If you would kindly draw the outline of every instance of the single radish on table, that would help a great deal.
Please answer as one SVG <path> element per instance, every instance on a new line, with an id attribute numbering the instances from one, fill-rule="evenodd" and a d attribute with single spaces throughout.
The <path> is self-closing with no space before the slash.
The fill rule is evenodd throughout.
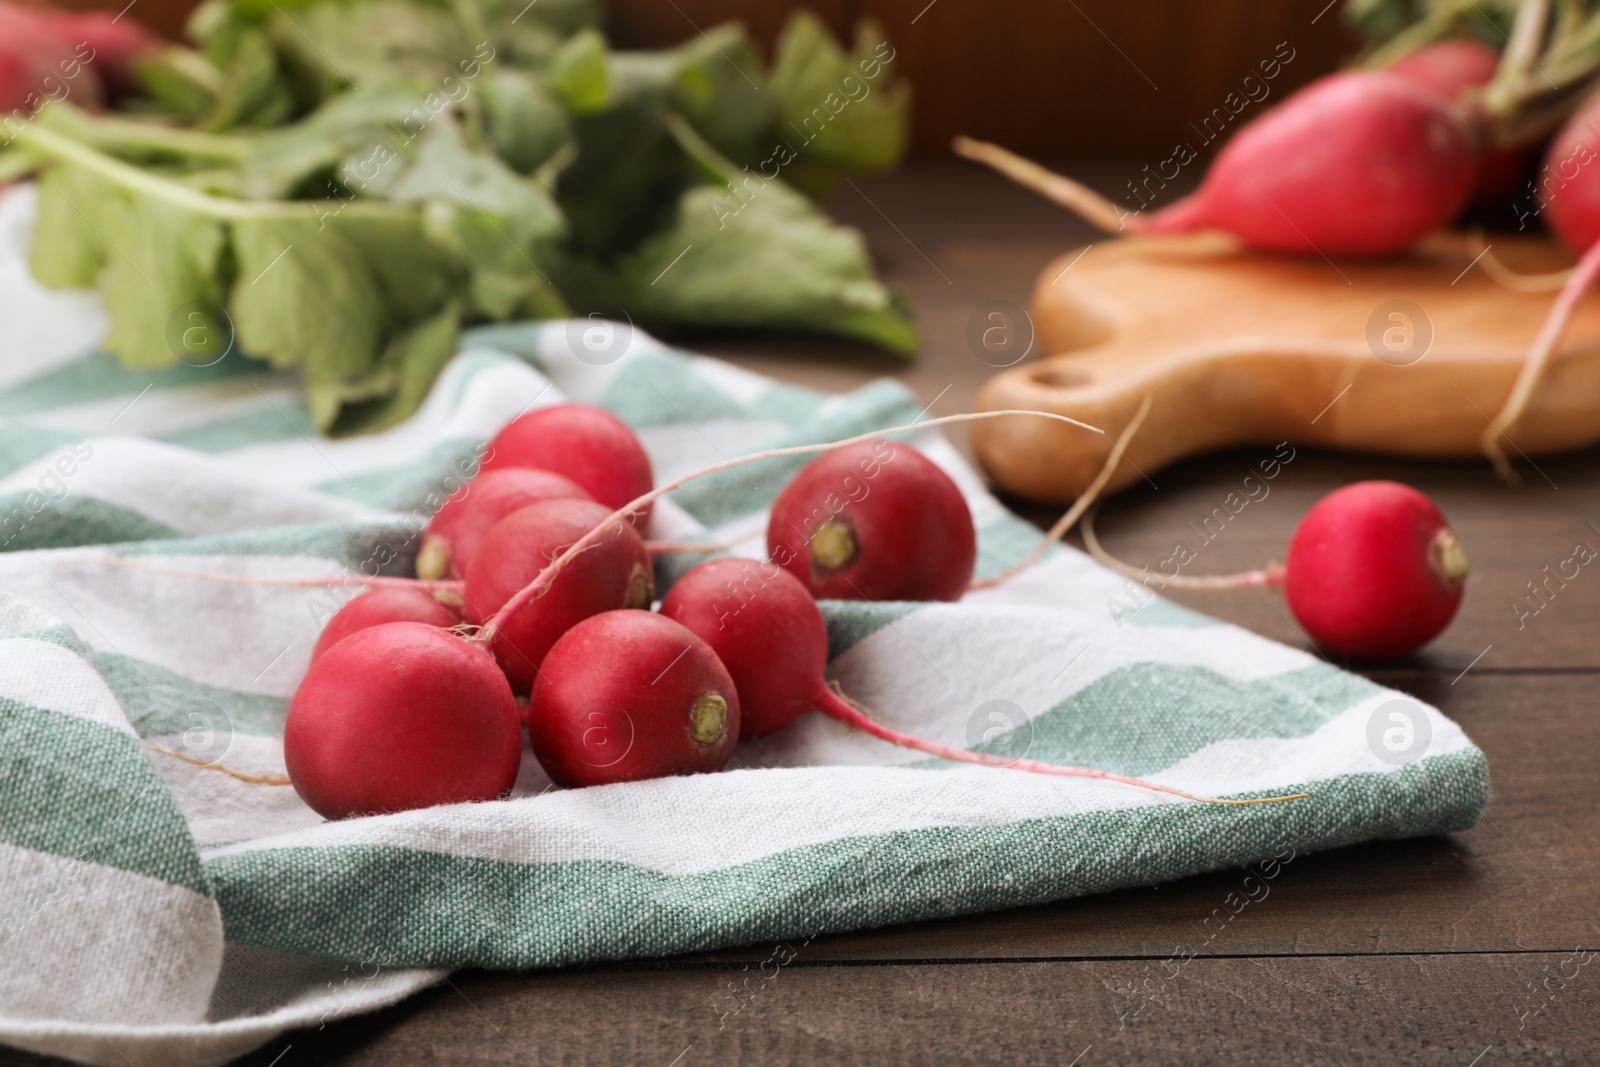
<path id="1" fill-rule="evenodd" d="M 480 469 L 490 471 L 513 467 L 530 467 L 559 473 L 582 487 L 590 497 L 613 510 L 648 492 L 654 483 L 651 462 L 629 425 L 603 409 L 585 404 L 567 403 L 532 411 L 510 422 L 489 442 Z M 641 530 L 648 525 L 650 508 L 646 505 L 632 519 Z"/>
<path id="2" fill-rule="evenodd" d="M 310 808 L 331 819 L 386 813 L 441 804 L 491 800 L 509 793 L 515 781 L 522 752 L 519 712 L 508 682 L 491 656 L 480 647 L 442 628 L 417 622 L 391 622 L 365 629 L 338 642 L 313 663 L 291 700 L 284 731 L 284 758 L 293 786 Z"/>
<path id="3" fill-rule="evenodd" d="M 665 617 L 641 610 L 618 610 L 596 615 L 572 627 L 546 655 L 527 712 L 531 746 L 542 767 L 559 786 L 578 787 L 721 770 L 731 755 L 741 731 L 741 705 L 735 683 L 712 648 L 687 628 Z"/>
<path id="4" fill-rule="evenodd" d="M 1397 659 L 1416 651 L 1444 630 L 1458 611 L 1470 567 L 1464 549 L 1440 512 L 1428 497 L 1410 486 L 1388 481 L 1368 481 L 1347 486 L 1324 497 L 1303 516 L 1291 539 L 1283 568 L 1284 593 L 1292 612 L 1313 640 L 1323 647 L 1361 660 Z"/>
<path id="5" fill-rule="evenodd" d="M 389 622 L 416 622 L 447 629 L 463 622 L 459 607 L 463 599 L 459 592 L 418 587 L 381 587 L 360 594 L 341 607 L 327 622 L 312 651 L 311 658 L 313 663 L 338 642 L 356 632 Z"/>
<path id="6" fill-rule="evenodd" d="M 1157 234 L 1223 230 L 1256 249 L 1307 255 L 1379 256 L 1399 251 L 1454 219 L 1472 193 L 1478 169 L 1477 135 L 1450 102 L 1404 78 L 1382 71 L 1351 71 L 1329 75 L 1311 83 L 1244 128 L 1220 150 L 1195 193 L 1152 213 L 1128 213 L 1076 182 L 1051 173 L 996 146 L 957 138 L 956 150 L 1061 203 L 1107 231 Z"/>
<path id="7" fill-rule="evenodd" d="M 648 608 L 654 599 L 653 569 L 649 553 L 634 527 L 623 520 L 607 523 L 612 509 L 589 500 L 561 499 L 523 507 L 496 524 L 482 541 L 468 569 L 463 592 L 468 620 L 478 624 L 496 618 L 490 638 L 494 652 L 518 694 L 530 692 L 546 654 L 562 635 L 587 617 L 622 608 Z M 552 561 L 590 532 L 604 525 L 603 533 L 532 598 L 497 617 L 515 594 L 534 581 Z"/>
<path id="8" fill-rule="evenodd" d="M 592 499 L 587 492 L 570 479 L 550 471 L 533 468 L 508 467 L 496 470 L 482 471 L 448 499 L 432 517 L 425 532 L 416 562 L 417 578 L 431 580 L 463 577 L 482 540 L 499 521 L 520 508 L 554 499 Z"/>
<path id="9" fill-rule="evenodd" d="M 809 462 L 779 494 L 771 507 L 767 538 L 770 558 L 802 582 L 814 597 L 855 600 L 957 600 L 970 585 L 976 562 L 976 535 L 969 507 L 952 479 L 911 445 L 878 439 L 834 449 Z"/>
<path id="10" fill-rule="evenodd" d="M 1102 562 L 1157 591 L 1167 587 L 1215 589 L 1282 585 L 1290 610 L 1308 637 L 1323 650 L 1361 660 L 1399 659 L 1420 649 L 1445 629 L 1456 614 L 1470 569 L 1465 551 L 1441 513 L 1428 497 L 1410 486 L 1388 481 L 1365 481 L 1346 486 L 1323 497 L 1302 518 L 1292 535 L 1285 563 L 1238 575 L 1204 577 L 1143 573 L 1105 554 L 1095 535 L 1092 521 L 1086 517 L 1082 531 L 1090 552 Z"/>

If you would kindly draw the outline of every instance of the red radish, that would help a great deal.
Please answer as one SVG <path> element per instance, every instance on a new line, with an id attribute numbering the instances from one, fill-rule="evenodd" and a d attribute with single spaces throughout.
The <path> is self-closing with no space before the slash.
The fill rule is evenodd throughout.
<path id="1" fill-rule="evenodd" d="M 85 50 L 79 56 L 68 38 L 54 25 L 47 12 L 0 2 L 0 146 L 10 139 L 15 123 L 50 100 L 72 95 L 92 105 L 99 100 L 99 85 L 88 63 L 94 53 Z"/>
<path id="2" fill-rule="evenodd" d="M 993 146 L 958 138 L 956 151 L 990 165 L 1083 215 L 1109 232 L 1166 233 L 1224 230 L 1254 248 L 1295 254 L 1373 256 L 1397 252 L 1450 221 L 1466 203 L 1474 184 L 1478 160 L 1473 133 L 1446 101 L 1404 79 L 1382 71 L 1352 71 L 1330 75 L 1313 82 L 1243 129 L 1221 149 L 1196 193 L 1151 214 L 1129 214 L 1084 187 Z"/>
<path id="3" fill-rule="evenodd" d="M 533 411 L 512 421 L 491 440 L 482 462 L 482 470 L 496 470 L 511 467 L 530 467 L 557 472 L 581 486 L 594 500 L 615 510 L 651 490 L 654 478 L 650 460 L 632 430 L 615 416 L 601 408 L 569 402 Z M 650 509 L 647 505 L 633 519 L 640 529 L 647 527 Z"/>
<path id="4" fill-rule="evenodd" d="M 1291 538 L 1284 567 L 1284 592 L 1293 614 L 1312 639 L 1323 648 L 1358 659 L 1375 660 L 1399 658 L 1416 651 L 1442 632 L 1457 612 L 1469 567 L 1463 547 L 1433 502 L 1415 488 L 1389 481 L 1366 481 L 1347 486 L 1325 496 L 1304 515 Z"/>
<path id="5" fill-rule="evenodd" d="M 1458 38 L 1438 41 L 1423 45 L 1397 58 L 1384 69 L 1413 83 L 1428 89 L 1447 100 L 1456 101 L 1469 89 L 1488 84 L 1495 75 L 1501 60 L 1500 51 L 1473 39 Z"/>
<path id="6" fill-rule="evenodd" d="M 546 470 L 510 467 L 481 472 L 450 498 L 432 517 L 425 533 L 416 563 L 417 577 L 426 580 L 463 577 L 483 538 L 494 525 L 514 511 L 529 505 L 555 499 L 591 499 L 588 493 L 570 479 Z"/>
<path id="7" fill-rule="evenodd" d="M 800 581 L 773 563 L 742 558 L 726 558 L 703 563 L 678 580 L 662 601 L 660 614 L 683 625 L 707 642 L 726 666 L 740 695 L 740 738 L 757 738 L 783 729 L 826 700 L 827 692 L 823 676 L 829 650 L 825 623 L 809 591 Z"/>
<path id="8" fill-rule="evenodd" d="M 712 648 L 682 625 L 645 610 L 615 610 L 591 617 L 571 628 L 550 650 L 533 691 L 527 718 L 532 749 L 551 779 L 561 786 L 578 787 L 721 770 L 731 755 L 740 734 L 741 712 L 736 686 Z"/>
<path id="9" fill-rule="evenodd" d="M 1291 611 L 1311 641 L 1326 651 L 1359 659 L 1395 659 L 1419 650 L 1441 632 L 1455 616 L 1470 569 L 1465 551 L 1436 506 L 1417 489 L 1391 481 L 1367 481 L 1350 484 L 1323 497 L 1303 516 L 1292 536 L 1285 563 L 1241 574 L 1210 576 L 1155 574 L 1148 567 L 1141 571 L 1106 554 L 1094 531 L 1092 513 L 1084 518 L 1082 530 L 1087 549 L 1098 561 L 1157 592 L 1165 588 L 1220 589 L 1282 585 Z"/>
<path id="10" fill-rule="evenodd" d="M 1515 481 L 1515 474 L 1499 440 L 1513 430 L 1529 404 L 1578 304 L 1600 276 L 1600 175 L 1600 96 L 1583 105 L 1551 141 L 1542 170 L 1537 201 L 1553 231 L 1579 259 L 1551 308 L 1502 407 L 1482 436 L 1482 447 L 1506 481 Z"/>
<path id="11" fill-rule="evenodd" d="M 958 600 L 971 581 L 976 561 L 976 536 L 970 511 L 956 484 L 932 462 L 910 445 L 877 439 L 835 449 L 808 463 L 778 495 L 770 512 L 767 546 L 772 560 L 800 580 L 818 598 L 858 600 Z"/>
<path id="12" fill-rule="evenodd" d="M 284 758 L 295 790 L 312 809 L 330 819 L 400 811 L 441 804 L 490 800 L 507 794 L 515 782 L 522 749 L 518 708 L 504 676 L 485 650 L 439 627 L 413 622 L 394 622 L 371 627 L 342 640 L 312 664 L 291 702 L 284 731 Z"/>
<path id="13" fill-rule="evenodd" d="M 355 597 L 338 610 L 328 621 L 314 646 L 311 657 L 313 663 L 338 642 L 356 632 L 389 622 L 416 622 L 443 628 L 454 627 L 463 620 L 456 605 L 461 602 L 460 594 L 446 591 L 429 591 L 420 587 L 386 587 L 371 590 Z"/>
<path id="14" fill-rule="evenodd" d="M 92 57 L 94 68 L 102 81 L 120 93 L 131 93 L 140 86 L 133 67 L 136 61 L 161 45 L 157 38 L 131 18 L 108 11 L 44 11 L 39 14 L 64 38 L 80 46 L 81 58 Z"/>
<path id="15" fill-rule="evenodd" d="M 1580 255 L 1594 245 L 1600 234 L 1600 97 L 1595 97 L 1578 110 L 1555 135 L 1545 153 L 1546 168 L 1537 193 L 1547 223 L 1569 249 Z"/>
<path id="16" fill-rule="evenodd" d="M 1501 53 L 1488 45 L 1469 39 L 1452 39 L 1427 44 L 1405 54 L 1385 68 L 1390 73 L 1432 91 L 1447 101 L 1458 102 L 1493 79 L 1500 65 Z M 1487 206 L 1503 203 L 1515 192 L 1528 168 L 1531 151 L 1525 147 L 1512 148 L 1484 148 L 1480 159 L 1475 202 Z M 1468 108 L 1469 118 L 1482 130 L 1487 130 L 1490 118 L 1482 106 L 1473 101 Z"/>
<path id="17" fill-rule="evenodd" d="M 622 608 L 647 608 L 655 597 L 651 557 L 634 527 L 620 520 L 607 523 L 611 512 L 606 506 L 587 500 L 563 499 L 523 507 L 502 520 L 485 536 L 468 570 L 464 592 L 469 621 L 484 624 L 558 556 L 598 526 L 605 526 L 600 538 L 579 555 L 536 596 L 497 620 L 491 636 L 493 651 L 518 693 L 530 691 L 546 653 L 567 630 L 590 616 Z"/>

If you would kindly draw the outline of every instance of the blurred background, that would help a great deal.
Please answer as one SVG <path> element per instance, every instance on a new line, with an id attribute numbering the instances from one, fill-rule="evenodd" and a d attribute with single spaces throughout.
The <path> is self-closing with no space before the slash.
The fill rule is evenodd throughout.
<path id="1" fill-rule="evenodd" d="M 1334 68 L 1355 46 L 1340 20 L 1340 4 L 1319 0 L 1032 0 L 980 3 L 958 0 L 810 0 L 804 4 L 763 0 L 607 0 L 607 33 L 618 48 L 656 48 L 677 43 L 716 23 L 738 18 L 768 51 L 790 11 L 803 6 L 819 14 L 841 39 L 849 40 L 859 19 L 872 17 L 884 26 L 902 65 L 897 72 L 915 87 L 912 152 L 921 158 L 947 156 L 950 138 L 959 133 L 1001 142 L 1020 152 L 1050 159 L 1166 152 L 1206 115 L 1284 42 L 1294 55 L 1270 85 L 1269 103 Z M 174 39 L 181 38 L 184 21 L 198 0 L 134 0 L 126 14 Z M 53 7 L 122 10 L 119 3 L 56 3 Z"/>

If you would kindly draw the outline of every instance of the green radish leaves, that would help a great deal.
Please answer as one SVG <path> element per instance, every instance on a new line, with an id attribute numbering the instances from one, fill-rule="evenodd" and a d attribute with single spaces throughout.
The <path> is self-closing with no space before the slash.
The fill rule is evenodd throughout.
<path id="1" fill-rule="evenodd" d="M 888 168 L 904 152 L 909 93 L 892 79 L 893 49 L 865 22 L 851 51 L 840 48 L 814 16 L 796 15 L 782 33 L 770 73 L 742 26 L 718 25 L 665 52 L 610 52 L 591 0 L 207 0 L 190 19 L 194 49 L 171 45 L 140 60 L 145 93 L 132 116 L 90 115 L 62 102 L 37 115 L 0 159 L 5 174 L 34 170 L 41 187 L 32 269 L 46 286 L 101 288 L 112 325 L 105 346 L 130 366 L 159 367 L 209 354 L 187 351 L 188 323 L 230 321 L 238 355 L 300 371 L 315 426 L 324 433 L 367 432 L 404 418 L 422 402 L 466 323 L 619 309 L 640 324 L 817 330 L 909 353 L 917 343 L 905 306 L 876 279 L 861 236 L 832 222 L 811 202 L 847 173 Z"/>

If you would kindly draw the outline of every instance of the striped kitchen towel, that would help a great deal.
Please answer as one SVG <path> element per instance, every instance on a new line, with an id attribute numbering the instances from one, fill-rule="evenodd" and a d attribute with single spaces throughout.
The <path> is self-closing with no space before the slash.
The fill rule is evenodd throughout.
<path id="1" fill-rule="evenodd" d="M 125 370 L 95 348 L 105 322 L 93 295 L 38 290 L 24 266 L 33 199 L 25 187 L 0 197 L 0 943 L 0 1041 L 96 1064 L 199 1064 L 226 1061 L 279 1033 L 391 1004 L 459 967 L 536 968 L 665 955 L 993 909 L 1116 889 L 1305 850 L 1471 827 L 1488 797 L 1485 759 L 1456 725 L 1428 707 L 1304 654 L 1143 594 L 1077 552 L 1061 547 L 1014 581 L 949 604 L 827 604 L 834 679 L 885 723 L 946 743 L 1114 770 L 1213 795 L 1310 793 L 1297 803 L 1219 808 L 1116 784 L 942 763 L 874 741 L 819 716 L 740 748 L 727 772 L 573 791 L 554 790 L 529 754 L 513 798 L 329 824 L 284 787 L 250 784 L 152 751 L 152 745 L 247 771 L 281 771 L 284 712 L 323 621 L 352 592 L 343 575 L 407 572 L 429 510 L 461 483 L 486 437 L 523 410 L 569 398 L 606 405 L 637 428 L 662 478 L 761 447 L 825 440 L 915 419 L 918 403 L 890 381 L 832 397 L 671 350 L 642 334 L 577 322 L 493 327 L 470 334 L 415 418 L 377 437 L 317 439 L 291 379 L 239 358 L 156 373 Z M 747 552 L 760 552 L 767 504 L 802 458 L 733 470 L 688 486 L 658 507 L 654 537 L 722 541 L 748 532 Z M 963 487 L 980 530 L 979 574 L 997 573 L 1032 547 L 1038 533 L 1002 508 L 947 443 L 927 435 L 916 440 Z M 226 584 L 106 565 L 108 556 L 228 574 L 325 579 L 312 589 Z M 664 564 L 663 587 L 692 560 Z"/>

